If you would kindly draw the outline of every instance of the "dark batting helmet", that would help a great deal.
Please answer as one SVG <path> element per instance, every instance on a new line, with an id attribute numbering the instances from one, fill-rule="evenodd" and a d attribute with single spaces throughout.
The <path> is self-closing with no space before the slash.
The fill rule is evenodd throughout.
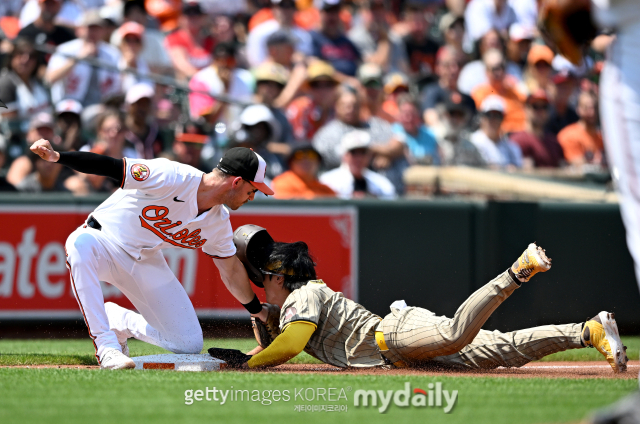
<path id="1" fill-rule="evenodd" d="M 262 288 L 264 277 L 262 271 L 269 257 L 274 241 L 265 228 L 250 224 L 238 227 L 235 231 L 233 240 L 237 250 L 236 255 L 243 264 L 251 281 L 257 286 Z"/>

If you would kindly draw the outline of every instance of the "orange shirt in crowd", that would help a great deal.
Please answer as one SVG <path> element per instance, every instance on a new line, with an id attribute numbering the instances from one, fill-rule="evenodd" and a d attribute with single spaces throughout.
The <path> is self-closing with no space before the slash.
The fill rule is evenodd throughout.
<path id="1" fill-rule="evenodd" d="M 573 162 L 581 160 L 588 163 L 599 163 L 601 159 L 604 148 L 602 136 L 600 130 L 588 131 L 586 127 L 579 121 L 566 127 L 559 132 L 557 137 L 559 142 L 563 149 L 565 157 L 569 162 Z"/>
<path id="2" fill-rule="evenodd" d="M 524 105 L 526 101 L 526 95 L 519 90 L 511 83 L 506 82 L 500 90 L 488 83 L 479 86 L 471 92 L 471 96 L 475 101 L 477 109 L 479 110 L 483 101 L 490 95 L 497 95 L 503 98 L 505 105 L 505 116 L 501 129 L 506 133 L 524 131 L 526 126 L 526 115 Z"/>
<path id="3" fill-rule="evenodd" d="M 385 116 L 380 116 L 380 117 L 393 123 L 397 121 L 399 117 L 399 109 L 397 103 L 394 99 L 388 98 L 383 102 L 382 106 L 382 110 L 386 116 L 389 116 L 393 120 L 389 121 Z"/>
<path id="4" fill-rule="evenodd" d="M 333 113 L 329 113 L 323 117 L 320 110 L 315 104 L 311 98 L 306 96 L 300 96 L 291 102 L 286 111 L 286 116 L 292 127 L 294 136 L 297 140 L 306 142 L 310 141 L 318 130 L 326 123 L 333 118 Z"/>
<path id="5" fill-rule="evenodd" d="M 274 197 L 280 199 L 312 199 L 318 197 L 336 197 L 335 193 L 331 188 L 317 180 L 310 182 L 305 182 L 297 175 L 291 171 L 287 171 L 282 174 L 274 178 L 271 186 L 275 193 Z"/>
<path id="6" fill-rule="evenodd" d="M 155 18 L 159 21 L 161 30 L 165 32 L 171 31 L 177 28 L 178 24 L 178 19 L 182 13 L 182 0 L 145 0 L 145 7 L 149 15 Z"/>

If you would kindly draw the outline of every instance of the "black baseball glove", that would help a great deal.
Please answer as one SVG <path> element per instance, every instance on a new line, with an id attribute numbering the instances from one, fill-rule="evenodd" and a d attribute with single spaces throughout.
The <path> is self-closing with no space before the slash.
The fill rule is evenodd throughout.
<path id="1" fill-rule="evenodd" d="M 231 368 L 239 368 L 253 356 L 247 355 L 236 349 L 214 348 L 216 347 L 208 349 L 208 353 L 213 357 L 225 361 L 227 365 Z"/>

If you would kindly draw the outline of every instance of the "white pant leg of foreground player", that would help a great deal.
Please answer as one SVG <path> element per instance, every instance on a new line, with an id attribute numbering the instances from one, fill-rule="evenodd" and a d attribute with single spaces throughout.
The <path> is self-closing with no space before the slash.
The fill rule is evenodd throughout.
<path id="1" fill-rule="evenodd" d="M 627 243 L 635 264 L 636 278 L 640 284 L 640 72 L 640 22 L 632 28 L 625 28 L 617 37 L 608 54 L 608 58 L 602 73 L 600 90 L 601 104 L 601 115 L 608 158 L 613 177 L 621 196 L 621 211 L 626 230 Z"/>
<path id="2" fill-rule="evenodd" d="M 72 286 L 97 351 L 96 355 L 104 368 L 118 369 L 109 366 L 113 360 L 119 365 L 127 356 L 112 353 L 113 349 L 120 353 L 126 339 L 132 337 L 159 346 L 176 353 L 200 353 L 203 344 L 202 331 L 194 309 L 186 293 L 167 265 L 160 251 L 137 262 L 112 242 L 100 231 L 89 228 L 79 228 L 69 236 L 66 246 L 72 279 Z M 136 313 L 110 303 L 105 305 L 99 281 L 107 281 L 122 291 L 140 313 Z"/>

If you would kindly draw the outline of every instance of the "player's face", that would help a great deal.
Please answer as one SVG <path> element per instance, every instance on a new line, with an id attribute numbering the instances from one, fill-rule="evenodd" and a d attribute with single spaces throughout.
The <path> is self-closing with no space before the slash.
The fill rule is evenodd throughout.
<path id="1" fill-rule="evenodd" d="M 248 182 L 239 177 L 236 177 L 233 182 L 233 187 L 232 187 L 229 200 L 225 202 L 227 206 L 233 210 L 236 210 L 249 201 L 254 200 L 255 194 L 258 190 L 256 189 Z"/>
<path id="2" fill-rule="evenodd" d="M 279 303 L 282 303 L 280 294 L 282 293 L 283 288 L 282 284 L 283 280 L 282 276 L 271 275 L 267 274 L 263 274 L 264 279 L 263 284 L 265 290 L 265 294 L 267 303 L 277 304 L 279 306 L 283 306 Z"/>

